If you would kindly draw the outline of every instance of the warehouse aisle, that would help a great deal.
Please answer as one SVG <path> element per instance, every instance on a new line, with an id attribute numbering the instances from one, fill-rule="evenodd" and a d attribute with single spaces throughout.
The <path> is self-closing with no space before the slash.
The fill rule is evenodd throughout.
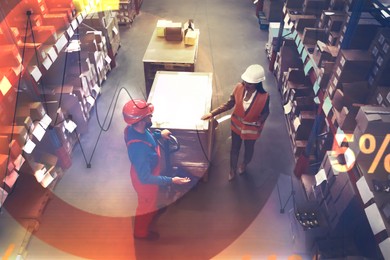
<path id="1" fill-rule="evenodd" d="M 268 32 L 260 31 L 252 2 L 248 0 L 207 0 L 189 1 L 161 0 L 157 1 L 145 0 L 140 13 L 130 29 L 121 27 L 121 46 L 117 58 L 117 67 L 111 71 L 103 87 L 102 94 L 97 102 L 95 112 L 108 131 L 101 131 L 96 119 L 96 114 L 91 118 L 88 133 L 81 138 L 81 145 L 76 146 L 73 155 L 72 167 L 68 169 L 56 188 L 55 193 L 44 212 L 40 226 L 28 247 L 28 259 L 265 259 L 274 254 L 283 259 L 294 254 L 300 254 L 306 260 L 304 249 L 294 241 L 288 211 L 292 206 L 292 200 L 287 201 L 291 190 L 290 174 L 293 169 L 293 158 L 274 76 L 268 71 L 265 87 L 271 96 L 271 113 L 260 140 L 256 144 L 255 159 L 244 176 L 239 176 L 232 182 L 228 182 L 230 139 L 229 121 L 225 121 L 218 126 L 209 181 L 198 185 L 175 204 L 170 206 L 159 222 L 160 240 L 155 242 L 134 241 L 132 237 L 132 218 L 136 205 L 136 195 L 130 183 L 129 172 L 130 165 L 123 140 L 123 130 L 125 126 L 121 114 L 122 105 L 129 100 L 129 96 L 120 88 L 126 88 L 134 98 L 144 98 L 144 76 L 142 59 L 158 18 L 184 22 L 191 18 L 195 20 L 195 27 L 200 29 L 200 43 L 195 72 L 214 72 L 213 99 L 214 107 L 226 100 L 242 73 L 249 64 L 258 63 L 268 67 L 264 46 L 268 39 Z M 121 93 L 110 122 L 111 109 L 110 104 L 117 90 Z M 287 200 L 286 213 L 280 215 L 280 208 Z"/>

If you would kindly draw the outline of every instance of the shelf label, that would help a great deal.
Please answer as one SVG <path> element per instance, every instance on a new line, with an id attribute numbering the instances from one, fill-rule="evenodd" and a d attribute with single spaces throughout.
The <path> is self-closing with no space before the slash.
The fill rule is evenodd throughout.
<path id="1" fill-rule="evenodd" d="M 84 16 L 85 18 L 86 13 L 84 10 L 80 15 L 76 16 L 78 17 L 76 18 L 78 23 L 81 24 L 83 19 Z"/>
<path id="2" fill-rule="evenodd" d="M 51 68 L 52 62 L 50 59 L 51 58 L 46 58 L 42 63 L 46 70 L 49 70 L 50 66 Z"/>
<path id="3" fill-rule="evenodd" d="M 12 84 L 11 84 L 6 76 L 3 76 L 0 81 L 0 92 L 1 92 L 4 97 L 11 88 L 12 88 Z"/>
<path id="4" fill-rule="evenodd" d="M 330 109 L 331 111 L 332 105 L 331 101 L 329 97 L 329 96 L 327 96 L 324 101 L 322 108 L 326 116 L 328 116 Z"/>
<path id="5" fill-rule="evenodd" d="M 67 35 L 68 33 L 69 38 L 73 38 L 72 37 L 74 34 L 73 28 L 71 27 L 70 26 L 67 30 Z"/>
<path id="6" fill-rule="evenodd" d="M 304 68 L 304 72 L 306 76 L 310 70 L 311 69 L 313 68 L 313 64 L 312 60 L 309 59 Z"/>
<path id="7" fill-rule="evenodd" d="M 389 48 L 389 46 L 386 42 L 383 47 L 384 54 L 385 53 L 387 53 Z"/>
<path id="8" fill-rule="evenodd" d="M 56 51 L 52 46 L 47 52 L 47 54 L 53 62 L 57 59 L 58 56 Z"/>
<path id="9" fill-rule="evenodd" d="M 75 20 L 72 20 L 71 25 L 72 29 L 75 30 L 78 28 L 78 23 L 77 19 L 73 19 Z"/>
<path id="10" fill-rule="evenodd" d="M 58 40 L 55 45 L 56 48 L 58 52 L 62 51 L 62 50 L 67 43 L 68 42 L 65 36 L 65 34 L 63 34 Z"/>
<path id="11" fill-rule="evenodd" d="M 37 66 L 33 66 L 30 72 L 31 75 L 36 82 L 38 82 L 42 76 L 42 74 Z"/>
<path id="12" fill-rule="evenodd" d="M 314 83 L 313 88 L 314 93 L 316 96 L 318 92 L 320 88 L 320 86 L 318 80 Z"/>
<path id="13" fill-rule="evenodd" d="M 308 55 L 308 54 L 307 50 L 304 48 L 303 47 L 302 56 L 302 60 L 304 63 L 306 59 Z"/>

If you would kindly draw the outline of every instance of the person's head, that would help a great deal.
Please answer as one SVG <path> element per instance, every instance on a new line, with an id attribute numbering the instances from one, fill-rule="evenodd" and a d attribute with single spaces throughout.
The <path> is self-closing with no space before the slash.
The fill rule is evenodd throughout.
<path id="1" fill-rule="evenodd" d="M 265 74 L 264 69 L 261 65 L 257 64 L 254 64 L 249 66 L 241 76 L 242 82 L 244 85 L 247 91 L 256 89 L 258 91 L 265 92 L 263 88 L 262 83 L 265 79 Z"/>
<path id="2" fill-rule="evenodd" d="M 152 123 L 151 118 L 154 110 L 154 106 L 150 103 L 147 103 L 143 100 L 138 99 L 134 99 L 127 102 L 123 107 L 122 112 L 124 119 L 125 122 L 129 125 L 135 126 L 143 128 L 148 128 L 152 126 Z"/>

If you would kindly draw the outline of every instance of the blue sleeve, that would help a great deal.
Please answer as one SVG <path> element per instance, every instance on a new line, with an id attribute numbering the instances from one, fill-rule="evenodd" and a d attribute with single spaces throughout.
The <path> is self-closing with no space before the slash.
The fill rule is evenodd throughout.
<path id="1" fill-rule="evenodd" d="M 172 183 L 172 178 L 165 176 L 154 176 L 152 173 L 152 163 L 157 164 L 157 155 L 150 147 L 143 143 L 132 143 L 128 148 L 128 155 L 131 162 L 135 168 L 137 172 L 140 182 L 144 184 L 149 184 L 164 185 Z"/>
<path id="2" fill-rule="evenodd" d="M 161 131 L 156 131 L 152 132 L 152 134 L 153 135 L 155 139 L 160 139 L 161 137 Z"/>

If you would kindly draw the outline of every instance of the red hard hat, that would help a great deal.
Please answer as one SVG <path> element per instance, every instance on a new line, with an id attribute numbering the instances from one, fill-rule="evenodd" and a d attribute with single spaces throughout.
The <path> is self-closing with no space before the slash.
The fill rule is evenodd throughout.
<path id="1" fill-rule="evenodd" d="M 130 125 L 134 124 L 140 121 L 147 116 L 151 115 L 154 111 L 154 107 L 151 103 L 147 103 L 143 100 L 135 99 L 136 100 L 131 100 L 127 102 L 124 106 L 122 111 L 125 122 Z"/>

